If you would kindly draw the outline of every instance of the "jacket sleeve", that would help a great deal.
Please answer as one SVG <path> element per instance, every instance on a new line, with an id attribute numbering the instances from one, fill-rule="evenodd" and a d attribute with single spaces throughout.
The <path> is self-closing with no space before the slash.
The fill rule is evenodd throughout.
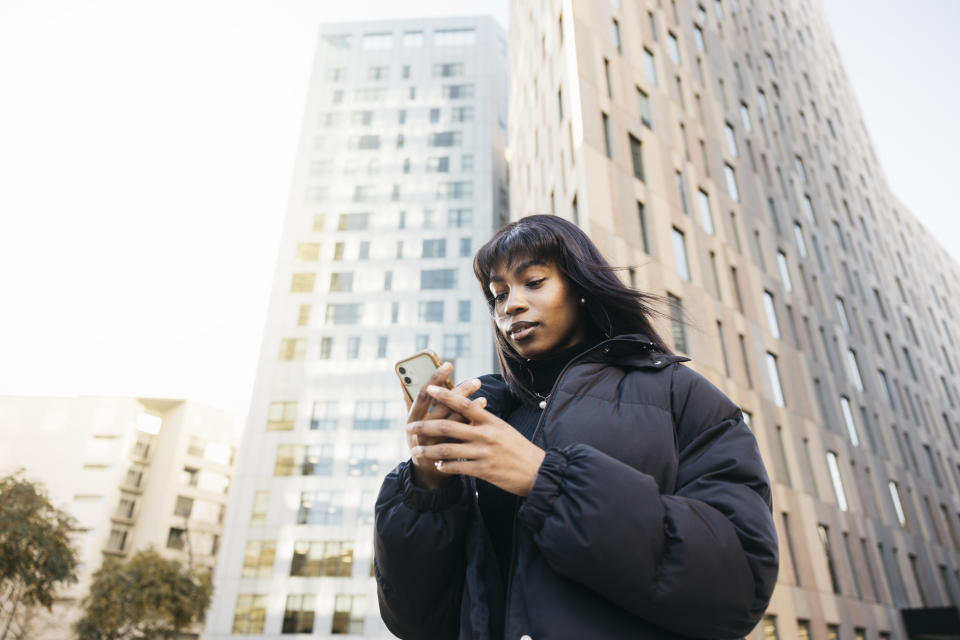
<path id="1" fill-rule="evenodd" d="M 446 487 L 436 490 L 426 490 L 415 485 L 410 474 L 410 461 L 401 464 L 385 477 L 375 507 L 374 560 L 380 613 L 388 629 L 401 639 L 432 639 L 457 637 L 465 568 L 464 539 L 470 506 L 467 483 L 460 477 Z"/>
<path id="2" fill-rule="evenodd" d="M 754 437 L 745 424 L 740 410 L 718 389 L 697 373 L 679 365 L 672 367 L 671 402 L 679 452 L 677 486 L 673 495 L 662 495 L 654 478 L 588 445 L 579 444 L 548 450 L 532 491 L 520 511 L 520 519 L 533 533 L 534 541 L 554 570 L 587 586 L 623 608 L 673 632 L 694 637 L 740 637 L 748 633 L 760 619 L 771 597 L 778 570 L 778 545 L 772 516 L 769 481 Z"/>

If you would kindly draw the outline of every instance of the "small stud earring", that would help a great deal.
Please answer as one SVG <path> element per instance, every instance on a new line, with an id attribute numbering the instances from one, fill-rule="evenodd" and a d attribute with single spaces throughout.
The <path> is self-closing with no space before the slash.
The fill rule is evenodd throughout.
<path id="1" fill-rule="evenodd" d="M 581 297 L 580 302 L 581 305 L 584 305 L 586 302 L 585 298 Z"/>

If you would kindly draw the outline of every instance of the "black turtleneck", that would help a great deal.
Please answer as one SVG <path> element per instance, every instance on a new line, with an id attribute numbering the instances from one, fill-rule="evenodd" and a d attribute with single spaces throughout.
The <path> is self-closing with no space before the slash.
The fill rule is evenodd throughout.
<path id="1" fill-rule="evenodd" d="M 481 513 L 496 554 L 505 597 L 508 582 L 507 578 L 512 555 L 514 522 L 519 503 L 519 497 L 479 479 L 477 485 Z M 574 358 L 599 342 L 599 338 L 592 338 L 544 358 L 525 360 L 516 364 L 514 371 L 524 386 L 543 398 L 547 398 L 564 367 Z M 500 417 L 524 435 L 528 440 L 532 438 L 542 412 L 539 406 L 518 402 Z"/>

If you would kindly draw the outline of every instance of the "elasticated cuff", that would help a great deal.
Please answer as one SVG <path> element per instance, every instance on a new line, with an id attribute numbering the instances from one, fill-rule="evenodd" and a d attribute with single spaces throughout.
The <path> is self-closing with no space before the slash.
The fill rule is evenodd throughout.
<path id="1" fill-rule="evenodd" d="M 539 469 L 537 478 L 531 491 L 519 512 L 519 517 L 533 533 L 538 533 L 543 526 L 547 514 L 552 510 L 554 501 L 559 494 L 564 472 L 567 465 L 567 458 L 560 449 L 546 449 L 545 457 Z"/>
<path id="2" fill-rule="evenodd" d="M 416 485 L 412 478 L 410 461 L 399 464 L 398 476 L 404 504 L 417 511 L 431 511 L 436 512 L 441 511 L 461 501 L 465 495 L 463 478 L 458 476 L 448 485 L 438 489 L 425 489 Z"/>

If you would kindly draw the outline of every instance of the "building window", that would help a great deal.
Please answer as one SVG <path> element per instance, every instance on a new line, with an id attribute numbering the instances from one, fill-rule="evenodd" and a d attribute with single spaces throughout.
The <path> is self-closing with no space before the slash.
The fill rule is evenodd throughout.
<path id="1" fill-rule="evenodd" d="M 786 292 L 792 292 L 792 284 L 790 279 L 788 267 L 785 253 L 782 251 L 777 251 L 777 262 L 782 283 Z"/>
<path id="2" fill-rule="evenodd" d="M 312 633 L 314 621 L 314 602 L 315 596 L 311 595 L 296 595 L 292 594 L 287 596 L 281 631 L 284 634 L 299 634 L 303 633 L 307 634 Z"/>
<path id="3" fill-rule="evenodd" d="M 474 156 L 471 154 L 465 154 L 461 156 L 461 171 L 465 173 L 472 172 L 474 168 Z"/>
<path id="4" fill-rule="evenodd" d="M 343 503 L 343 492 L 332 491 L 309 491 L 301 492 L 300 503 L 297 518 L 297 524 L 340 524 L 342 519 Z"/>
<path id="5" fill-rule="evenodd" d="M 470 322 L 471 310 L 471 300 L 459 300 L 458 303 L 458 322 Z"/>
<path id="6" fill-rule="evenodd" d="M 829 536 L 829 530 L 826 525 L 818 524 L 818 533 L 828 566 L 829 575 L 831 580 L 833 592 L 836 594 L 841 594 L 841 592 L 835 569 Z"/>
<path id="7" fill-rule="evenodd" d="M 747 105 L 741 101 L 740 105 L 740 109 L 741 121 L 743 125 L 745 133 L 750 133 L 752 129 L 751 122 Z"/>
<path id="8" fill-rule="evenodd" d="M 268 578 L 272 576 L 272 571 L 274 562 L 276 545 L 275 541 L 265 541 L 255 540 L 253 541 L 248 541 L 246 545 L 242 570 L 242 577 L 249 578 Z"/>
<path id="9" fill-rule="evenodd" d="M 297 293 L 308 293 L 313 291 L 316 277 L 316 273 L 294 273 L 292 277 L 290 291 Z"/>
<path id="10" fill-rule="evenodd" d="M 443 147 L 458 146 L 461 144 L 462 136 L 461 132 L 457 131 L 447 131 L 443 132 L 435 132 L 428 135 L 428 146 L 433 147 Z"/>
<path id="11" fill-rule="evenodd" d="M 667 295 L 669 303 L 671 316 L 671 327 L 674 346 L 679 352 L 689 353 L 684 323 L 681 316 L 683 308 L 682 299 L 668 292 Z"/>
<path id="12" fill-rule="evenodd" d="M 358 324 L 361 316 L 362 307 L 361 303 L 341 303 L 337 304 L 327 304 L 326 311 L 325 324 L 330 325 L 353 324 Z"/>
<path id="13" fill-rule="evenodd" d="M 421 351 L 429 347 L 429 334 L 417 334 L 415 337 L 415 351 Z"/>
<path id="14" fill-rule="evenodd" d="M 295 361 L 304 359 L 306 349 L 306 338 L 288 338 L 281 340 L 281 344 L 279 358 L 282 361 Z"/>
<path id="15" fill-rule="evenodd" d="M 799 223 L 794 223 L 794 233 L 799 252 L 802 258 L 806 258 L 808 255 L 805 243 L 802 227 Z"/>
<path id="16" fill-rule="evenodd" d="M 473 197 L 473 181 L 454 181 L 452 182 L 440 182 L 437 186 L 436 198 L 442 200 L 457 200 Z"/>
<path id="17" fill-rule="evenodd" d="M 728 146 L 729 151 L 733 157 L 737 157 L 739 155 L 736 141 L 735 132 L 733 126 L 726 122 L 725 126 L 726 138 Z"/>
<path id="18" fill-rule="evenodd" d="M 443 323 L 443 301 L 421 301 L 419 304 L 418 321 L 422 323 Z"/>
<path id="19" fill-rule="evenodd" d="M 601 111 L 604 140 L 605 155 L 612 160 L 612 150 L 609 125 L 609 116 Z"/>
<path id="20" fill-rule="evenodd" d="M 364 631 L 364 606 L 365 596 L 336 594 L 331 630 L 331 634 L 361 635 Z"/>
<path id="21" fill-rule="evenodd" d="M 268 413 L 267 430 L 292 430 L 296 416 L 297 402 L 271 402 Z"/>
<path id="22" fill-rule="evenodd" d="M 352 443 L 350 451 L 350 457 L 348 460 L 348 474 L 351 476 L 369 476 L 376 475 L 379 470 L 378 447 L 377 443 Z"/>
<path id="23" fill-rule="evenodd" d="M 437 239 L 424 239 L 422 242 L 422 248 L 421 257 L 426 258 L 443 258 L 446 254 L 445 250 L 446 242 L 444 238 L 439 238 Z"/>
<path id="24" fill-rule="evenodd" d="M 338 405 L 337 401 L 315 401 L 313 404 L 310 426 L 310 430 L 333 430 L 337 428 L 338 412 Z"/>
<path id="25" fill-rule="evenodd" d="M 701 216 L 701 223 L 704 230 L 708 234 L 713 235 L 715 231 L 712 219 L 712 214 L 710 206 L 708 194 L 703 190 L 699 188 L 698 193 L 698 205 Z"/>
<path id="26" fill-rule="evenodd" d="M 632 135 L 628 135 L 629 144 L 630 148 L 634 177 L 642 182 L 645 178 L 642 151 L 642 146 L 640 141 Z"/>
<path id="27" fill-rule="evenodd" d="M 673 32 L 668 32 L 668 51 L 674 65 L 680 65 L 680 54 L 678 41 L 676 36 Z"/>
<path id="28" fill-rule="evenodd" d="M 470 99 L 474 97 L 474 84 L 461 84 L 459 85 L 444 85 L 442 88 L 442 97 L 446 99 Z"/>
<path id="29" fill-rule="evenodd" d="M 319 359 L 330 359 L 331 357 L 333 337 L 322 337 L 320 343 Z"/>
<path id="30" fill-rule="evenodd" d="M 899 490 L 897 483 L 892 480 L 888 482 L 888 487 L 896 514 L 900 526 L 906 528 L 906 521 L 900 497 Z"/>
<path id="31" fill-rule="evenodd" d="M 458 209 L 448 209 L 447 221 L 448 227 L 455 228 L 471 227 L 473 220 L 472 213 L 472 209 L 466 208 L 462 208 Z"/>
<path id="32" fill-rule="evenodd" d="M 385 358 L 387 352 L 388 336 L 378 336 L 377 349 L 377 358 Z"/>
<path id="33" fill-rule="evenodd" d="M 774 396 L 775 402 L 778 407 L 785 407 L 785 400 L 781 384 L 781 380 L 779 374 L 777 358 L 774 354 L 767 352 L 766 357 L 767 370 Z"/>
<path id="34" fill-rule="evenodd" d="M 652 131 L 652 114 L 648 95 L 638 87 L 637 88 L 638 108 L 642 124 Z"/>
<path id="35" fill-rule="evenodd" d="M 470 353 L 470 334 L 446 334 L 443 339 L 443 351 L 444 357 L 450 359 L 462 357 L 469 357 Z"/>
<path id="36" fill-rule="evenodd" d="M 351 577 L 354 559 L 354 544 L 349 541 L 296 541 L 294 545 L 290 571 L 290 577 Z"/>
<path id="37" fill-rule="evenodd" d="M 644 252 L 650 255 L 650 248 L 648 238 L 647 224 L 645 214 L 645 205 L 641 202 L 637 202 L 639 228 L 640 226 L 641 239 Z"/>
<path id="38" fill-rule="evenodd" d="M 810 624 L 808 620 L 798 619 L 797 624 L 797 636 L 798 640 L 811 640 Z"/>
<path id="39" fill-rule="evenodd" d="M 848 511 L 848 506 L 837 459 L 836 453 L 829 450 L 826 454 L 828 468 L 839 508 L 843 511 Z"/>
<path id="40" fill-rule="evenodd" d="M 656 86 L 657 84 L 657 78 L 654 54 L 644 47 L 643 52 L 643 57 L 647 78 L 651 85 Z"/>
<path id="41" fill-rule="evenodd" d="M 366 33 L 361 36 L 361 48 L 365 50 L 380 50 L 393 48 L 393 34 L 388 32 L 381 32 L 377 33 Z"/>
<path id="42" fill-rule="evenodd" d="M 618 52 L 622 54 L 622 44 L 618 20 L 614 19 L 612 21 L 612 33 L 614 42 Z"/>
<path id="43" fill-rule="evenodd" d="M 358 430 L 383 430 L 389 428 L 393 419 L 388 410 L 389 406 L 388 402 L 384 401 L 370 401 L 360 400 L 356 402 L 355 408 L 353 429 Z"/>
<path id="44" fill-rule="evenodd" d="M 269 490 L 262 490 L 254 492 L 253 503 L 251 513 L 250 526 L 257 526 L 265 524 L 267 511 L 269 503 Z"/>
<path id="45" fill-rule="evenodd" d="M 350 336 L 347 340 L 347 359 L 357 359 L 359 355 L 361 340 L 360 336 Z"/>
<path id="46" fill-rule="evenodd" d="M 177 527 L 171 527 L 168 532 L 168 536 L 166 544 L 166 548 L 177 550 L 185 550 L 187 543 L 187 533 L 185 529 Z"/>
<path id="47" fill-rule="evenodd" d="M 763 301 L 769 327 L 770 327 L 771 333 L 775 338 L 780 339 L 781 335 L 777 318 L 773 295 L 768 291 L 764 291 L 763 296 Z"/>
<path id="48" fill-rule="evenodd" d="M 107 550 L 118 551 L 123 551 L 125 547 L 128 531 L 126 528 L 113 527 L 111 530 L 106 546 Z"/>
<path id="49" fill-rule="evenodd" d="M 232 634 L 263 634 L 268 595 L 264 594 L 238 594 L 232 630 Z"/>
<path id="50" fill-rule="evenodd" d="M 331 274 L 329 291 L 334 292 L 352 292 L 353 272 L 335 272 Z"/>
<path id="51" fill-rule="evenodd" d="M 404 31 L 402 38 L 402 45 L 406 48 L 418 48 L 423 46 L 424 35 L 422 31 Z"/>
<path id="52" fill-rule="evenodd" d="M 433 41 L 434 46 L 465 46 L 475 44 L 476 38 L 475 30 L 472 28 L 453 28 L 449 29 L 435 29 Z"/>
<path id="53" fill-rule="evenodd" d="M 682 280 L 689 282 L 691 279 L 687 257 L 684 233 L 675 227 L 672 230 L 673 245 L 678 273 Z"/>
<path id="54" fill-rule="evenodd" d="M 779 637 L 777 627 L 776 616 L 768 614 L 763 616 L 762 622 L 763 636 L 764 640 L 779 640 Z"/>
<path id="55" fill-rule="evenodd" d="M 733 200 L 739 202 L 740 200 L 740 196 L 735 174 L 733 167 L 725 162 L 724 166 L 724 170 L 728 192 Z"/>
<path id="56" fill-rule="evenodd" d="M 474 119 L 474 107 L 470 106 L 464 106 L 460 107 L 452 107 L 451 120 L 454 122 L 472 122 Z"/>
<path id="57" fill-rule="evenodd" d="M 698 25 L 694 25 L 694 38 L 696 47 L 699 52 L 704 53 L 705 51 L 705 43 L 702 28 Z"/>
<path id="58" fill-rule="evenodd" d="M 847 349 L 847 363 L 851 378 L 858 391 L 863 392 L 864 389 L 856 356 L 856 353 L 851 349 Z"/>
<path id="59" fill-rule="evenodd" d="M 848 397 L 841 395 L 840 397 L 841 411 L 848 434 L 851 441 L 854 446 L 859 446 L 859 439 Z"/>
<path id="60" fill-rule="evenodd" d="M 422 269 L 420 276 L 420 290 L 452 289 L 456 287 L 456 269 Z"/>
<path id="61" fill-rule="evenodd" d="M 464 67 L 463 63 L 437 63 L 432 65 L 431 72 L 433 77 L 451 77 L 462 76 L 464 73 Z"/>
<path id="62" fill-rule="evenodd" d="M 334 446 L 330 444 L 317 445 L 285 444 L 277 447 L 274 476 L 328 476 L 332 474 Z"/>

